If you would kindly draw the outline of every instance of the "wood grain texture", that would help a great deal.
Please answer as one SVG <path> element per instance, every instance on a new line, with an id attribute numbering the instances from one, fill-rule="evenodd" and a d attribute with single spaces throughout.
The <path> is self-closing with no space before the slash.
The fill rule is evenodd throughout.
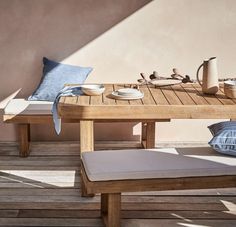
<path id="1" fill-rule="evenodd" d="M 81 120 L 80 123 L 80 152 L 89 151 L 93 151 L 94 149 L 94 122 L 91 120 Z"/>
<path id="2" fill-rule="evenodd" d="M 155 122 L 147 122 L 146 125 L 146 143 L 145 148 L 154 148 L 155 146 Z"/>
<path id="3" fill-rule="evenodd" d="M 111 227 L 109 226 L 116 227 L 120 227 L 121 217 L 121 193 L 111 193 L 109 194 L 105 194 L 107 195 L 102 194 L 101 199 L 101 210 L 102 218 L 104 222 L 106 227 Z"/>
<path id="4" fill-rule="evenodd" d="M 81 103 L 77 103 L 77 105 L 71 105 L 65 101 L 59 104 L 59 113 L 63 118 L 76 119 L 112 120 L 136 120 L 144 119 L 142 120 L 174 119 L 216 119 L 235 118 L 236 114 L 236 106 L 234 100 L 227 98 L 221 91 L 215 95 L 208 95 L 202 94 L 200 85 L 194 84 L 186 84 L 162 87 L 158 88 L 146 85 L 140 86 L 140 91 L 144 93 L 144 97 L 139 100 L 115 100 L 109 97 L 109 93 L 120 88 L 123 88 L 131 85 L 112 84 L 110 85 L 106 85 L 106 91 L 103 96 L 105 101 L 101 102 L 102 98 L 100 97 L 100 101 L 92 103 L 86 102 L 82 105 Z"/>

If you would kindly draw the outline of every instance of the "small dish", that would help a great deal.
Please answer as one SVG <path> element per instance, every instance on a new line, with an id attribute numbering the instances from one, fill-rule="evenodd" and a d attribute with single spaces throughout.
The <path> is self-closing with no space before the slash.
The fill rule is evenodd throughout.
<path id="1" fill-rule="evenodd" d="M 164 86 L 168 86 L 182 83 L 182 82 L 181 80 L 171 79 L 162 79 L 158 80 L 154 80 L 150 81 L 151 84 L 156 86 L 159 87 Z"/>
<path id="2" fill-rule="evenodd" d="M 129 95 L 121 95 L 117 92 L 119 91 L 113 91 L 111 94 L 112 98 L 116 99 L 125 100 L 133 100 L 140 99 L 144 97 L 144 94 L 141 92 L 139 90 L 137 94 L 128 96 Z"/>
<path id="3" fill-rule="evenodd" d="M 232 80 L 228 80 L 224 82 L 224 92 L 227 97 L 232 98 L 236 98 L 236 81 Z"/>
<path id="4" fill-rule="evenodd" d="M 102 94 L 105 90 L 105 89 L 104 85 L 100 84 L 83 84 L 85 85 L 81 85 L 82 90 L 86 95 L 93 96 L 97 96 Z"/>
<path id="5" fill-rule="evenodd" d="M 136 89 L 130 88 L 124 88 L 117 90 L 118 94 L 118 95 L 123 96 L 135 96 L 140 95 L 140 91 Z"/>

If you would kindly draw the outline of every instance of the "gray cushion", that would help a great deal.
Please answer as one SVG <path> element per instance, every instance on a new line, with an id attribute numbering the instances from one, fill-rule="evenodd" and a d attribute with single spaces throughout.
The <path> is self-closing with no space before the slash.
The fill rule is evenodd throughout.
<path id="1" fill-rule="evenodd" d="M 30 101 L 23 99 L 11 99 L 5 108 L 4 110 L 4 114 L 13 115 L 47 115 L 52 114 L 51 111 L 53 103 L 52 102 L 44 101 Z"/>
<path id="2" fill-rule="evenodd" d="M 43 76 L 40 83 L 38 87 L 34 92 L 33 95 L 27 99 L 33 101 L 31 100 L 38 101 L 40 100 L 45 101 L 54 101 L 59 91 L 63 88 L 65 84 L 83 84 L 86 79 L 88 75 L 92 70 L 92 68 L 90 67 L 83 67 L 64 64 L 53 61 L 48 59 L 44 57 L 43 60 L 44 67 L 43 70 Z"/>
<path id="3" fill-rule="evenodd" d="M 210 147 L 204 148 L 169 148 L 145 150 L 130 150 L 108 151 L 82 152 L 82 159 L 85 170 L 90 181 L 122 180 L 127 179 L 136 179 L 159 178 L 177 178 L 181 177 L 204 176 L 231 175 L 236 175 L 236 159 L 231 157 L 223 156 L 217 153 Z"/>
<path id="4" fill-rule="evenodd" d="M 208 127 L 211 132 L 213 136 L 209 143 L 213 148 L 215 150 L 219 152 L 224 154 L 236 156 L 236 121 L 224 121 L 226 122 L 222 122 L 211 125 Z"/>

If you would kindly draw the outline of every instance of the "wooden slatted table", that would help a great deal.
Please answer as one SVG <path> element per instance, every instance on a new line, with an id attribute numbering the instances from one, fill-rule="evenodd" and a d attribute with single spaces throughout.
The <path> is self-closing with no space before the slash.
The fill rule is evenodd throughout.
<path id="1" fill-rule="evenodd" d="M 115 100 L 110 97 L 111 92 L 124 87 L 129 87 L 132 85 L 126 84 L 105 84 L 106 90 L 101 96 L 88 96 L 84 95 L 76 97 L 62 97 L 59 102 L 58 107 L 58 111 L 60 116 L 65 119 L 76 119 L 80 121 L 80 140 L 81 152 L 86 151 L 92 151 L 94 148 L 94 138 L 93 133 L 94 121 L 128 121 L 143 122 L 142 132 L 143 134 L 142 138 L 146 140 L 145 148 L 151 148 L 155 146 L 155 122 L 162 121 L 168 121 L 171 119 L 236 119 L 236 99 L 229 99 L 224 95 L 222 87 L 216 95 L 208 95 L 202 94 L 200 85 L 194 84 L 183 84 L 156 88 L 151 85 L 144 85 L 140 86 L 140 90 L 144 93 L 144 98 L 137 100 Z"/>

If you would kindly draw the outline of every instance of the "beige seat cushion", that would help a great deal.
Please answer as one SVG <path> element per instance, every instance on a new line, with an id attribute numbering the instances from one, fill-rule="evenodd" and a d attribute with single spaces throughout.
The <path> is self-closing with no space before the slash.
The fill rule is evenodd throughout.
<path id="1" fill-rule="evenodd" d="M 145 150 L 130 150 L 108 151 L 104 151 L 86 152 L 82 153 L 82 160 L 88 177 L 90 181 L 104 181 L 111 180 L 134 179 L 161 178 L 176 178 L 181 177 L 227 175 L 236 175 L 236 158 L 228 156 L 221 155 L 217 153 L 210 147 L 203 148 L 169 148 Z"/>
<path id="2" fill-rule="evenodd" d="M 23 114 L 26 115 L 48 114 L 51 114 L 52 104 L 53 104 L 52 102 L 42 101 L 30 101 L 23 99 L 11 99 L 5 108 L 4 110 L 4 114 L 15 115 Z"/>

